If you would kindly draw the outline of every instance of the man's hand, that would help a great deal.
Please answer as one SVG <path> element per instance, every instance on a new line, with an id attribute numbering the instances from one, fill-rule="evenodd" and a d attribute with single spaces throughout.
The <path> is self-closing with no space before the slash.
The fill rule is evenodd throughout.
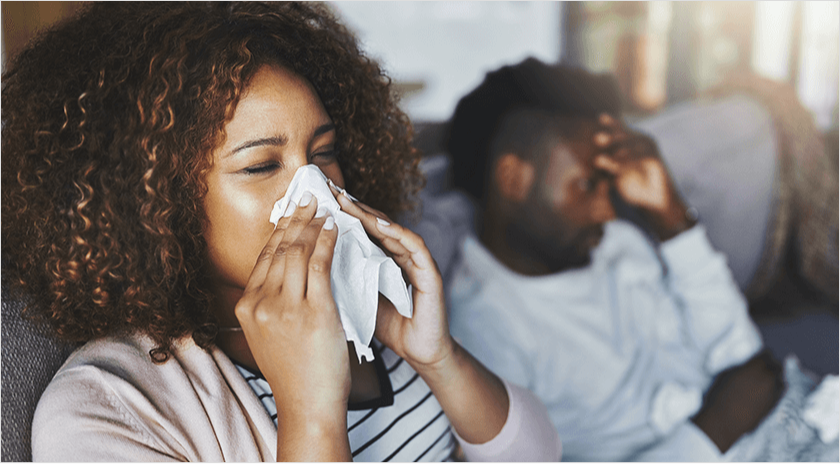
<path id="1" fill-rule="evenodd" d="M 695 221 L 688 216 L 686 206 L 678 192 L 653 140 L 648 136 L 628 130 L 625 126 L 608 115 L 602 114 L 598 119 L 603 129 L 594 134 L 593 143 L 604 152 L 596 156 L 594 163 L 597 168 L 608 173 L 613 178 L 613 187 L 625 202 L 639 209 L 661 241 L 667 240 L 694 225 Z"/>
<path id="2" fill-rule="evenodd" d="M 763 352 L 742 365 L 730 369 L 719 374 L 707 394 L 702 408 L 692 420 L 718 447 L 724 453 L 743 435 L 755 429 L 776 405 L 784 390 L 784 383 L 781 366 L 768 352 Z"/>

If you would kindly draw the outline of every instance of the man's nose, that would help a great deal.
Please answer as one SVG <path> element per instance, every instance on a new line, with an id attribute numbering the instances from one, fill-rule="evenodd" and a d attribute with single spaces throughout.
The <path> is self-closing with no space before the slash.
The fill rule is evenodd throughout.
<path id="1" fill-rule="evenodd" d="M 592 205 L 591 212 L 593 221 L 597 223 L 605 223 L 616 218 L 616 214 L 609 195 L 610 183 L 605 179 L 603 179 L 598 182 L 595 199 Z"/>

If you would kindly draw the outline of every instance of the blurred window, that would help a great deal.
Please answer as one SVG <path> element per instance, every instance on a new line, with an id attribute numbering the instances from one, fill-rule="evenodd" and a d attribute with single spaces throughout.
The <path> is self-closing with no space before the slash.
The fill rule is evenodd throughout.
<path id="1" fill-rule="evenodd" d="M 759 2 L 756 6 L 756 23 L 754 37 L 754 47 L 752 59 L 752 67 L 758 73 L 768 78 L 781 81 L 787 81 L 791 75 L 790 59 L 793 35 L 793 21 L 795 6 L 794 2 L 788 1 L 777 1 L 775 2 Z"/>
<path id="2" fill-rule="evenodd" d="M 802 37 L 797 90 L 801 100 L 814 114 L 818 125 L 824 130 L 837 124 L 838 83 L 840 79 L 838 75 L 838 56 L 840 56 L 840 2 L 807 2 L 803 3 L 802 26 Z"/>
<path id="3" fill-rule="evenodd" d="M 779 2 L 609 2 L 414 2 L 336 2 L 331 5 L 341 19 L 357 34 L 365 51 L 381 62 L 402 95 L 402 107 L 416 122 L 441 121 L 450 117 L 459 98 L 478 85 L 488 71 L 533 56 L 548 62 L 563 61 L 599 72 L 614 72 L 627 98 L 629 113 L 649 114 L 666 105 L 692 98 L 717 82 L 730 71 L 751 69 L 764 76 L 794 85 L 804 105 L 812 110 L 821 129 L 837 128 L 840 39 L 840 5 L 837 1 Z M 83 2 L 29 2 L 3 1 L 2 6 L 3 65 L 39 30 L 73 13 Z"/>

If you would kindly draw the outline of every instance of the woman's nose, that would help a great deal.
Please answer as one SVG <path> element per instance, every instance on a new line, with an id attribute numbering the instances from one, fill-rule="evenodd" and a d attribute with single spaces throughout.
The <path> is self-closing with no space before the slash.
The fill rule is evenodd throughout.
<path id="1" fill-rule="evenodd" d="M 301 167 L 310 164 L 310 160 L 306 151 L 295 151 L 288 156 L 285 161 L 288 168 L 295 172 Z"/>

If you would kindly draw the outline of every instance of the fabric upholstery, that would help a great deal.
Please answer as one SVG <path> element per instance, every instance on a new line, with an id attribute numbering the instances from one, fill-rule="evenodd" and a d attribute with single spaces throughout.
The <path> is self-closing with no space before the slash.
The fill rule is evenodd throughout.
<path id="1" fill-rule="evenodd" d="M 716 94 L 744 93 L 751 96 L 764 105 L 771 115 L 776 139 L 778 172 L 774 184 L 775 202 L 773 222 L 769 226 L 759 274 L 755 277 L 748 292 L 750 296 L 761 295 L 777 282 L 781 260 L 792 260 L 793 270 L 813 288 L 836 303 L 838 296 L 838 173 L 812 114 L 802 104 L 792 86 L 749 75 L 733 78 L 716 90 Z"/>
<path id="2" fill-rule="evenodd" d="M 448 156 L 440 152 L 424 158 L 419 166 L 426 178 L 426 185 L 419 195 L 420 206 L 416 212 L 407 214 L 400 222 L 423 238 L 442 275 L 445 285 L 449 284 L 452 265 L 461 239 L 474 228 L 475 205 L 463 192 L 452 189 L 449 180 L 451 172 L 451 162 Z"/>
<path id="3" fill-rule="evenodd" d="M 698 210 L 700 220 L 707 229 L 710 242 L 727 256 L 729 266 L 741 290 L 746 291 L 757 274 L 765 246 L 765 235 L 772 216 L 774 179 L 778 176 L 773 126 L 770 113 L 754 100 L 744 95 L 735 95 L 730 97 L 708 101 L 694 101 L 677 104 L 635 124 L 636 128 L 654 138 L 665 162 L 685 200 Z"/>
<path id="4" fill-rule="evenodd" d="M 35 408 L 42 393 L 58 369 L 73 350 L 74 346 L 56 340 L 48 335 L 47 330 L 22 316 L 24 300 L 10 296 L 4 287 L 2 294 L 2 354 L 2 461 L 7 462 L 31 461 L 31 424 Z"/>

